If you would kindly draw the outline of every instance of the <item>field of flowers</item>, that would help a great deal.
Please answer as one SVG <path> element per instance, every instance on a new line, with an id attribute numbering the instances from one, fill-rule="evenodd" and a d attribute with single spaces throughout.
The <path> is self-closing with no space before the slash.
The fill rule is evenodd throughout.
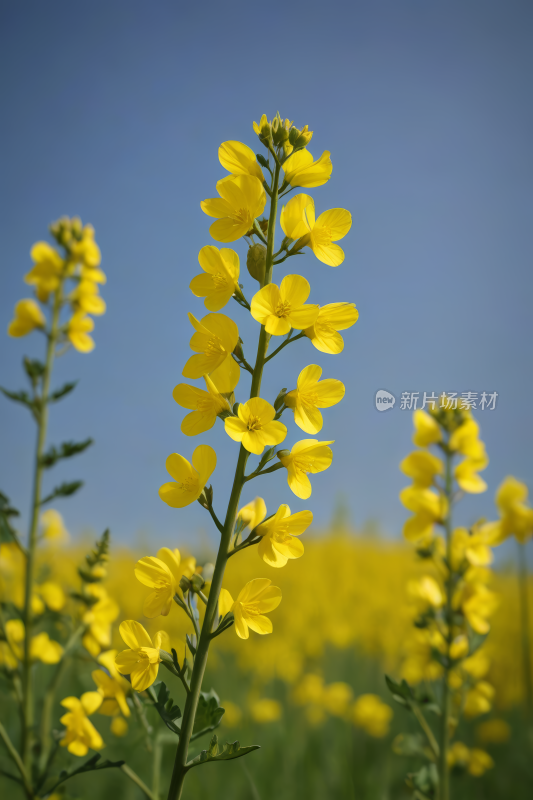
<path id="1" fill-rule="evenodd" d="M 286 477 L 285 495 L 316 503 L 320 473 L 334 467 L 334 441 L 313 439 L 328 422 L 328 409 L 344 399 L 345 385 L 309 362 L 272 403 L 261 397 L 263 372 L 283 349 L 302 339 L 310 358 L 328 363 L 347 346 L 359 314 L 353 302 L 307 303 L 312 289 L 305 277 L 290 273 L 278 279 L 272 270 L 306 250 L 329 268 L 341 266 L 345 254 L 337 242 L 350 233 L 351 213 L 340 207 L 316 213 L 311 195 L 290 192 L 323 186 L 333 174 L 328 150 L 315 160 L 307 149 L 314 133 L 278 116 L 252 124 L 264 156 L 237 140 L 221 143 L 218 160 L 228 174 L 216 183 L 218 197 L 201 201 L 212 239 L 226 245 L 245 239 L 247 277 L 236 250 L 203 245 L 198 256 L 201 272 L 190 280 L 191 303 L 210 312 L 200 319 L 190 313 L 192 353 L 184 363 L 182 377 L 202 384 L 179 383 L 172 391 L 184 436 L 208 438 L 213 425 L 224 426 L 227 447 L 217 452 L 204 442 L 165 459 L 170 479 L 159 488 L 159 498 L 177 513 L 193 503 L 221 534 L 217 551 L 187 553 L 154 541 L 148 551 L 115 544 L 107 531 L 90 542 L 71 542 L 57 503 L 82 488 L 77 480 L 50 487 L 45 477 L 57 462 L 82 454 L 93 441 L 48 443 L 48 417 L 76 383 L 55 386 L 52 376 L 55 357 L 70 350 L 85 354 L 93 349 L 94 318 L 107 310 L 100 292 L 106 280 L 92 226 L 64 217 L 50 227 L 51 242 L 39 241 L 31 250 L 33 266 L 24 278 L 35 294 L 18 302 L 7 332 L 14 338 L 40 331 L 45 340 L 44 360 L 24 358 L 27 390 L 2 389 L 4 397 L 28 410 L 37 430 L 29 533 L 19 531 L 16 504 L 0 491 L 0 784 L 6 796 L 35 800 L 94 797 L 203 798 L 345 798 L 439 800 L 530 796 L 533 696 L 531 630 L 533 586 L 526 567 L 526 546 L 533 533 L 533 514 L 526 485 L 509 475 L 496 490 L 497 519 L 460 527 L 462 498 L 488 491 L 482 473 L 489 461 L 472 406 L 445 394 L 413 414 L 413 450 L 398 464 L 407 484 L 398 498 L 409 513 L 400 542 L 355 532 L 336 522 L 329 531 L 314 531 L 312 510 L 292 511 L 285 502 L 268 511 L 257 479 L 276 470 Z M 228 306 L 257 324 L 257 343 L 242 342 L 236 321 L 220 311 Z M 213 491 L 217 470 L 236 465 L 228 506 Z M 507 539 L 515 539 L 518 565 L 495 570 L 495 550 Z M 279 446 L 296 434 L 290 449 Z M 284 236 L 275 245 L 278 224 Z"/>

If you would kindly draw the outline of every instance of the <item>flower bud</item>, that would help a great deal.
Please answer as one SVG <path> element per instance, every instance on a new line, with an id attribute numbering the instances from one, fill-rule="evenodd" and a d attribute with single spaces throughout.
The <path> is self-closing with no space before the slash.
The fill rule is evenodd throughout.
<path id="1" fill-rule="evenodd" d="M 203 576 L 197 573 L 192 576 L 191 581 L 192 589 L 194 592 L 198 592 L 202 590 L 205 584 L 205 580 Z"/>
<path id="2" fill-rule="evenodd" d="M 261 244 L 256 244 L 249 247 L 247 258 L 247 268 L 250 275 L 261 284 L 265 276 L 266 259 L 266 248 Z"/>
<path id="3" fill-rule="evenodd" d="M 192 585 L 191 580 L 184 575 L 181 578 L 179 585 L 181 590 L 185 593 L 188 591 L 192 590 Z"/>

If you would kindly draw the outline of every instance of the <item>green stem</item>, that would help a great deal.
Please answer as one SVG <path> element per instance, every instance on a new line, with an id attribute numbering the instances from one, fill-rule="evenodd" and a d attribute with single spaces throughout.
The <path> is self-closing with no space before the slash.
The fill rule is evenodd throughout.
<path id="1" fill-rule="evenodd" d="M 187 763 L 189 745 L 193 731 L 195 718 L 207 662 L 211 636 L 216 619 L 218 602 L 236 520 L 241 492 L 245 482 L 245 470 L 249 453 L 241 444 L 234 480 L 222 533 L 202 628 L 198 642 L 190 683 L 190 689 L 185 702 L 180 736 L 167 800 L 180 800 L 186 775 L 188 770 Z M 277 161 L 273 180 L 268 229 L 264 285 L 271 283 L 272 275 L 280 165 Z M 261 325 L 256 362 L 253 373 L 250 397 L 255 397 L 259 395 L 264 364 L 270 336 Z"/>
<path id="2" fill-rule="evenodd" d="M 533 675 L 531 657 L 530 622 L 529 615 L 528 592 L 528 574 L 526 552 L 525 544 L 520 543 L 517 539 L 518 553 L 518 569 L 520 604 L 521 633 L 524 687 L 525 691 L 526 707 L 526 713 L 529 718 L 533 717 Z"/>
<path id="3" fill-rule="evenodd" d="M 141 779 L 127 764 L 123 764 L 120 768 L 123 773 L 133 782 L 134 782 L 145 795 L 147 797 L 151 800 L 157 800 L 157 797 Z"/>
<path id="4" fill-rule="evenodd" d="M 30 771 L 34 720 L 34 707 L 32 694 L 30 649 L 31 645 L 31 632 L 33 621 L 31 607 L 31 601 L 35 567 L 35 559 L 43 472 L 42 459 L 46 438 L 48 415 L 48 400 L 51 376 L 58 333 L 59 317 L 62 300 L 62 280 L 56 292 L 55 291 L 50 331 L 48 337 L 45 365 L 42 382 L 34 472 L 31 522 L 27 550 L 23 619 L 25 630 L 24 652 L 22 667 L 23 719 L 22 742 L 22 758 L 27 770 Z"/>
<path id="5" fill-rule="evenodd" d="M 291 343 L 296 341 L 304 337 L 305 333 L 301 331 L 295 336 L 293 336 L 287 339 L 275 350 L 265 359 L 265 364 L 270 360 L 276 355 L 285 347 Z"/>
<path id="6" fill-rule="evenodd" d="M 452 463 L 453 455 L 446 449 L 445 456 L 445 485 L 444 489 L 448 504 L 448 509 L 444 525 L 446 541 L 447 578 L 445 583 L 446 595 L 445 611 L 446 637 L 445 667 L 442 682 L 441 714 L 439 758 L 439 800 L 449 800 L 449 769 L 448 762 L 449 740 L 450 691 L 449 682 L 450 662 L 449 655 L 452 636 L 452 599 L 453 589 L 452 566 L 452 496 L 453 486 Z"/>
<path id="7" fill-rule="evenodd" d="M 55 699 L 55 695 L 58 687 L 63 678 L 70 654 L 83 634 L 86 628 L 85 624 L 81 624 L 73 633 L 66 643 L 62 657 L 50 682 L 44 698 L 40 727 L 41 752 L 39 762 L 39 768 L 42 773 L 45 770 L 47 765 L 52 744 L 50 733 L 52 725 L 52 717 Z"/>
<path id="8" fill-rule="evenodd" d="M 26 794 L 28 798 L 33 798 L 34 796 L 33 790 L 24 764 L 19 754 L 15 748 L 7 732 L 0 721 L 0 736 L 8 752 L 20 773 Z"/>
<path id="9" fill-rule="evenodd" d="M 431 749 L 436 759 L 438 759 L 440 750 L 439 746 L 431 729 L 424 715 L 420 709 L 416 704 L 409 706 L 425 734 Z"/>

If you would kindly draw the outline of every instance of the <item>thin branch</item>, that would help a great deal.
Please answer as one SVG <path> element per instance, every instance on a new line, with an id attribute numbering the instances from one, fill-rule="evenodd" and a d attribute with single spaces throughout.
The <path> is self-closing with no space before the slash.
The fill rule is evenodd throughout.
<path id="1" fill-rule="evenodd" d="M 269 361 L 276 355 L 285 347 L 289 344 L 298 340 L 305 337 L 305 333 L 302 331 L 297 335 L 293 337 L 287 339 L 275 350 L 265 359 L 265 364 Z"/>
<path id="2" fill-rule="evenodd" d="M 267 245 L 267 240 L 264 235 L 257 221 L 258 220 L 254 220 L 254 226 L 253 226 L 255 233 L 262 242 L 266 245 Z"/>
<path id="3" fill-rule="evenodd" d="M 251 374 L 253 375 L 254 370 L 253 369 L 245 359 L 239 359 L 233 352 L 232 354 L 233 358 L 238 365 L 243 368 Z"/>
<path id="4" fill-rule="evenodd" d="M 22 760 L 19 754 L 15 748 L 6 730 L 0 721 L 0 737 L 3 741 L 10 756 L 17 767 L 20 773 L 25 790 L 30 798 L 34 797 L 34 795 L 30 780 L 27 773 Z"/>
<path id="5" fill-rule="evenodd" d="M 211 504 L 207 506 L 207 508 L 216 526 L 220 533 L 224 533 L 224 528 L 220 521 L 219 520 Z"/>
<path id="6" fill-rule="evenodd" d="M 127 764 L 123 764 L 120 768 L 123 773 L 132 781 L 136 784 L 141 791 L 151 800 L 157 800 L 157 797 L 148 787 L 142 780 Z"/>
<path id="7" fill-rule="evenodd" d="M 420 709 L 416 704 L 412 704 L 410 707 L 419 723 L 426 736 L 431 749 L 436 759 L 438 759 L 440 750 L 437 741 L 425 717 Z"/>

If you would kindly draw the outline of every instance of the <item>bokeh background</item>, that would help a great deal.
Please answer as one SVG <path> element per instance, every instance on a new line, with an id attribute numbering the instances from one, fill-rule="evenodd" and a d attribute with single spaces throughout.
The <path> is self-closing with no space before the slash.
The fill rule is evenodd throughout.
<path id="1" fill-rule="evenodd" d="M 79 378 L 78 389 L 51 418 L 49 442 L 95 437 L 96 445 L 80 458 L 55 467 L 51 481 L 82 479 L 86 487 L 60 507 L 75 544 L 87 534 L 110 527 L 117 557 L 110 588 L 124 599 L 122 615 L 140 616 L 142 593 L 132 587 L 131 569 L 138 546 L 178 546 L 209 558 L 216 540 L 208 517 L 195 503 L 178 514 L 158 500 L 157 489 L 166 479 L 164 460 L 171 451 L 191 455 L 194 444 L 180 433 L 182 413 L 171 397 L 189 350 L 188 310 L 200 317 L 204 305 L 187 290 L 210 224 L 199 205 L 225 173 L 216 155 L 220 142 L 234 138 L 257 148 L 251 121 L 276 112 L 315 131 L 310 152 L 332 151 L 333 179 L 313 193 L 318 211 L 340 206 L 353 212 L 353 228 L 342 244 L 347 259 L 333 272 L 310 254 L 277 268 L 280 276 L 296 269 L 311 281 L 313 302 L 355 301 L 361 315 L 357 325 L 345 333 L 345 353 L 332 357 L 304 349 L 305 341 L 286 349 L 264 381 L 267 397 L 294 386 L 299 370 L 312 359 L 346 384 L 346 399 L 326 417 L 327 438 L 336 439 L 333 467 L 314 480 L 315 541 L 310 531 L 308 554 L 284 578 L 294 607 L 316 609 L 312 585 L 329 586 L 330 607 L 300 652 L 294 645 L 296 630 L 305 630 L 306 614 L 278 624 L 280 638 L 263 655 L 266 672 L 236 645 L 216 653 L 208 679 L 232 708 L 242 742 L 261 740 L 264 759 L 241 760 L 228 784 L 236 799 L 327 797 L 372 800 L 401 797 L 406 764 L 390 753 L 391 736 L 406 728 L 397 707 L 387 746 L 348 725 L 329 709 L 323 726 L 313 727 L 294 696 L 293 666 L 301 656 L 307 669 L 320 669 L 326 683 L 347 682 L 354 693 L 383 692 L 383 669 L 397 670 L 403 633 L 412 621 L 402 610 L 406 578 L 415 567 L 411 552 L 397 544 L 405 515 L 397 496 L 406 481 L 397 466 L 410 448 L 411 413 L 398 407 L 402 392 L 498 392 L 497 408 L 477 413 L 491 462 L 484 474 L 490 492 L 467 497 L 461 504 L 461 523 L 495 515 L 492 493 L 509 472 L 532 485 L 532 262 L 533 6 L 526 0 L 390 0 L 269 5 L 238 2 L 187 4 L 172 2 L 5 2 L 0 3 L 0 83 L 2 94 L 0 319 L 6 328 L 17 300 L 29 294 L 23 280 L 33 242 L 46 236 L 46 225 L 65 213 L 94 224 L 108 281 L 102 292 L 109 310 L 96 320 L 96 349 L 88 356 L 68 354 L 56 364 L 55 383 Z M 499 550 L 501 606 L 494 633 L 499 711 L 521 726 L 515 584 L 504 568 L 514 554 L 506 544 Z M 20 527 L 26 526 L 35 435 L 21 408 L 1 398 L 1 487 L 23 511 Z M 513 785 L 514 797 L 526 797 L 531 778 L 520 736 L 503 745 L 497 758 L 507 765 L 476 784 L 457 784 L 457 797 L 499 798 Z M 21 356 L 41 354 L 41 342 L 37 334 L 23 341 L 0 336 L 1 386 L 22 387 Z M 274 473 L 260 485 L 269 509 L 284 500 L 296 511 L 307 505 L 290 495 L 282 473 Z M 230 765 L 191 778 L 191 798 L 220 796 L 220 780 L 229 779 Z M 233 469 L 223 466 L 213 476 L 216 509 L 224 507 Z M 108 791 L 133 800 L 136 790 L 111 772 L 100 779 Z M 397 396 L 395 409 L 379 414 L 373 400 L 379 388 Z M 140 740 L 128 740 L 143 776 L 153 768 Z M 253 329 L 243 309 L 231 308 L 245 342 Z M 254 712 L 255 702 L 265 697 L 279 703 L 284 713 Z M 221 426 L 207 439 L 219 453 L 229 445 Z M 238 243 L 247 297 L 255 290 L 244 269 L 246 247 Z M 91 687 L 73 673 L 68 690 L 79 693 Z M 78 561 L 85 543 L 68 555 L 66 572 Z M 106 756 L 119 757 L 111 741 Z M 84 798 L 83 781 L 73 787 Z"/>
<path id="2" fill-rule="evenodd" d="M 350 209 L 355 224 L 343 243 L 347 259 L 334 273 L 308 254 L 296 266 L 311 281 L 314 301 L 354 300 L 360 311 L 359 323 L 347 334 L 347 351 L 333 359 L 313 353 L 328 374 L 346 382 L 347 398 L 328 418 L 328 437 L 336 439 L 335 468 L 321 476 L 317 521 L 328 522 L 340 493 L 356 525 L 375 518 L 386 533 L 397 536 L 404 514 L 396 498 L 403 482 L 396 465 L 410 443 L 409 411 L 375 412 L 374 394 L 381 387 L 400 397 L 402 391 L 498 391 L 498 408 L 479 415 L 491 462 L 485 474 L 492 488 L 510 471 L 531 484 L 533 374 L 530 368 L 532 269 L 531 213 L 533 108 L 530 99 L 533 10 L 529 2 L 383 0 L 376 2 L 285 3 L 282 10 L 248 3 L 94 2 L 78 5 L 52 0 L 46 3 L 1 3 L 2 169 L 2 282 L 0 317 L 7 326 L 15 302 L 24 295 L 31 243 L 46 236 L 46 224 L 64 214 L 77 214 L 95 226 L 109 280 L 104 292 L 109 312 L 97 322 L 95 351 L 86 358 L 60 360 L 56 380 L 80 378 L 79 396 L 52 420 L 51 439 L 95 437 L 97 444 L 75 467 L 87 486 L 64 510 L 70 529 L 110 527 L 116 538 L 129 541 L 140 532 L 168 543 L 176 536 L 176 515 L 157 498 L 167 454 L 192 447 L 180 431 L 180 413 L 171 396 L 187 353 L 190 328 L 185 312 L 203 309 L 186 287 L 198 270 L 197 251 L 209 241 L 209 221 L 199 208 L 200 199 L 213 196 L 215 182 L 225 174 L 216 157 L 220 142 L 236 138 L 256 147 L 251 120 L 277 112 L 315 131 L 311 153 L 331 150 L 334 169 L 331 181 L 314 193 L 318 210 L 339 206 Z M 20 425 L 21 410 L 2 400 L 3 487 L 26 508 L 33 432 Z M 286 352 L 265 385 L 273 398 L 282 386 L 291 387 L 305 357 L 303 344 Z M 21 356 L 40 343 L 2 339 L 2 385 L 19 386 Z M 193 506 L 180 515 L 180 535 L 197 536 L 200 514 Z M 465 522 L 486 511 L 486 497 L 465 502 Z M 267 501 L 283 492 L 283 476 L 272 475 L 265 490 Z M 229 478 L 219 469 L 214 491 L 225 497 Z"/>

